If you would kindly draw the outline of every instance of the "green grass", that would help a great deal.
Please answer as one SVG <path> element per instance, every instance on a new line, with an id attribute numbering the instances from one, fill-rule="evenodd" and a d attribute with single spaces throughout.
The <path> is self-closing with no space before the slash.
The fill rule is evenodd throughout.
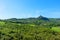
<path id="1" fill-rule="evenodd" d="M 0 20 L 0 25 L 4 25 L 5 23 L 6 22 L 1 22 Z"/>
<path id="2" fill-rule="evenodd" d="M 52 27 L 52 31 L 60 32 L 60 27 Z"/>

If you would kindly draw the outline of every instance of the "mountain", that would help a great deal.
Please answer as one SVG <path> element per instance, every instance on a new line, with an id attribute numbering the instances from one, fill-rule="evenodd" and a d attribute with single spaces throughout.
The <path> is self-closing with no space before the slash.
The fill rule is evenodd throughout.
<path id="1" fill-rule="evenodd" d="M 19 19 L 15 18 L 7 19 L 4 21 L 9 22 L 16 23 L 27 24 L 39 24 L 49 22 L 49 18 L 43 17 L 44 16 L 40 16 L 36 18 L 34 18 L 30 17 L 32 18 L 27 18 Z"/>
<path id="2" fill-rule="evenodd" d="M 27 18 L 19 19 L 15 18 L 7 19 L 8 20 L 13 20 L 11 21 L 20 20 L 37 20 L 35 19 L 42 20 L 50 20 L 47 18 L 42 16 L 38 16 L 40 17 L 34 18 L 30 17 L 32 18 Z"/>
<path id="3" fill-rule="evenodd" d="M 29 18 L 25 18 L 21 19 L 13 18 L 4 20 L 0 20 L 5 22 L 8 23 L 12 23 L 25 24 L 29 24 L 42 25 L 48 25 L 46 26 L 50 25 L 49 26 L 53 25 L 57 26 L 56 25 L 60 26 L 60 18 L 49 18 L 41 16 L 40 16 L 36 18 L 31 18 L 33 17 Z"/>
<path id="4" fill-rule="evenodd" d="M 45 17 L 41 16 L 39 16 L 38 19 L 43 20 L 44 20 L 48 21 L 49 19 Z"/>

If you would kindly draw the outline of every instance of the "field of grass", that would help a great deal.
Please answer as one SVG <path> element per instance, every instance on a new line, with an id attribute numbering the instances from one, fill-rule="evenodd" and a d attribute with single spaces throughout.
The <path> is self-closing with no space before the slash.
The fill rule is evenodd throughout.
<path id="1" fill-rule="evenodd" d="M 52 31 L 60 32 L 60 27 L 52 27 Z"/>
<path id="2" fill-rule="evenodd" d="M 0 20 L 0 25 L 4 25 L 5 23 L 6 22 L 1 22 Z"/>

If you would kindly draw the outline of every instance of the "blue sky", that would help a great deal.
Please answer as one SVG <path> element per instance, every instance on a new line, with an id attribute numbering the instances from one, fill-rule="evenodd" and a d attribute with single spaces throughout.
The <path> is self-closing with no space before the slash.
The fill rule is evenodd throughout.
<path id="1" fill-rule="evenodd" d="M 0 0 L 0 19 L 14 18 L 24 18 L 33 17 L 37 17 L 41 15 L 49 18 L 60 18 L 60 0 Z"/>

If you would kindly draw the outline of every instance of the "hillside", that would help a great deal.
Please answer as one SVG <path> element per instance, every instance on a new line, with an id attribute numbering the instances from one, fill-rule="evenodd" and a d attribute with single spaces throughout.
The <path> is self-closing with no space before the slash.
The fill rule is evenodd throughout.
<path id="1" fill-rule="evenodd" d="M 14 18 L 2 20 L 0 20 L 0 40 L 60 40 L 60 29 L 59 31 L 60 27 L 60 19 L 58 18 L 48 18 L 41 16 L 40 16 L 36 18 L 28 18 L 20 19 Z"/>
<path id="2" fill-rule="evenodd" d="M 60 26 L 59 23 L 60 25 L 60 18 L 49 18 L 41 16 L 40 16 L 36 18 L 20 18 L 22 19 L 13 18 L 4 20 L 2 21 L 8 22 L 20 24 L 30 24 L 41 25 L 45 25 L 46 23 L 46 27 L 48 24 L 50 27 L 50 24 L 53 25 L 57 26 L 55 25 Z"/>

